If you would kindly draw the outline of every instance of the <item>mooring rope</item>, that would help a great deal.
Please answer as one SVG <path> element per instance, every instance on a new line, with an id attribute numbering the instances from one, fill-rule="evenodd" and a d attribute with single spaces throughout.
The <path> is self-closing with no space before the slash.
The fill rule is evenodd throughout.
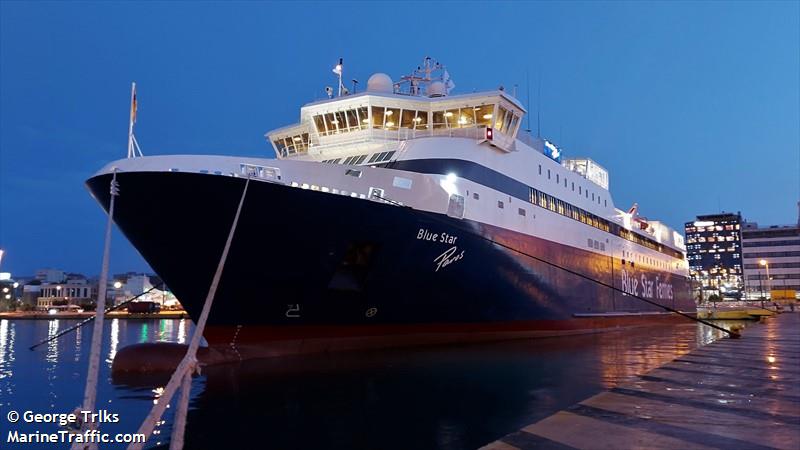
<path id="1" fill-rule="evenodd" d="M 453 227 L 483 240 L 533 259 L 571 274 L 598 284 L 631 297 L 677 314 L 693 321 L 698 322 L 710 327 L 726 333 L 732 338 L 739 338 L 740 334 L 738 332 L 726 329 L 717 325 L 687 314 L 680 311 L 633 294 L 624 291 L 614 286 L 546 260 L 530 254 L 477 233 L 460 226 L 456 226 L 442 219 L 435 214 L 427 211 L 419 210 L 373 193 L 373 197 L 383 200 L 393 205 L 406 208 L 444 224 Z"/>
<path id="2" fill-rule="evenodd" d="M 119 193 L 117 182 L 117 169 L 114 167 L 110 188 L 110 202 L 105 234 L 104 248 L 102 260 L 102 266 L 99 283 L 94 326 L 93 330 L 87 376 L 82 407 L 82 411 L 87 411 L 93 414 L 95 410 L 97 391 L 97 384 L 99 375 L 100 355 L 102 345 L 105 304 L 109 266 L 115 199 Z M 93 442 L 87 443 L 76 442 L 70 447 L 74 450 L 93 450 L 97 448 L 97 443 Z M 81 428 L 85 430 L 93 430 L 98 426 L 93 422 L 83 422 Z"/>
<path id="3" fill-rule="evenodd" d="M 167 406 L 181 384 L 185 390 L 182 401 L 186 404 L 179 405 L 178 410 L 183 411 L 183 417 L 177 417 L 176 422 L 181 428 L 185 426 L 185 416 L 188 406 L 189 391 L 191 387 L 191 375 L 198 369 L 196 355 L 210 311 L 240 216 L 250 181 L 248 177 L 224 247 L 207 295 L 202 311 L 197 323 L 186 353 L 173 374 L 156 403 L 142 423 L 137 433 L 145 436 L 145 442 L 150 438 L 157 422 L 160 421 Z M 142 450 L 144 442 L 130 444 L 127 450 Z M 175 447 L 171 445 L 170 449 L 181 450 L 183 442 L 182 437 Z M 183 436 L 183 430 L 179 433 Z"/>

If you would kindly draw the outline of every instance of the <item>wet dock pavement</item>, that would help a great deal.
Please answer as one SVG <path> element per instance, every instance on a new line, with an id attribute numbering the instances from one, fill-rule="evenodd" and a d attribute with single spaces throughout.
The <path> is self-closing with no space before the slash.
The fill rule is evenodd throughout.
<path id="1" fill-rule="evenodd" d="M 577 448 L 735 448 L 750 449 L 769 448 L 800 449 L 800 313 L 784 313 L 745 330 L 741 339 L 723 339 L 697 349 L 645 374 L 585 400 L 487 445 L 482 449 Z"/>

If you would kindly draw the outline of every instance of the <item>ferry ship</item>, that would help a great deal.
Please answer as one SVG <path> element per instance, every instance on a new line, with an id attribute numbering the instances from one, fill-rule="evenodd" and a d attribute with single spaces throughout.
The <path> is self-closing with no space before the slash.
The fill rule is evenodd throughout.
<path id="1" fill-rule="evenodd" d="M 395 81 L 381 72 L 371 76 L 363 93 L 348 92 L 341 83 L 342 64 L 334 70 L 339 76 L 338 94 L 328 87 L 328 98 L 302 106 L 299 122 L 266 133 L 277 158 L 189 155 L 131 157 L 109 163 L 86 182 L 93 196 L 108 211 L 110 198 L 109 184 L 115 172 L 120 193 L 115 202 L 114 222 L 171 289 L 194 320 L 198 319 L 246 184 L 248 188 L 205 332 L 210 347 L 249 356 L 560 335 L 673 320 L 678 316 L 658 306 L 693 313 L 683 237 L 663 223 L 638 216 L 637 208 L 617 209 L 609 189 L 609 173 L 591 158 L 565 158 L 556 144 L 521 129 L 527 111 L 521 102 L 504 89 L 457 95 L 451 93 L 454 86 L 444 65 L 427 58 L 410 74 Z"/>

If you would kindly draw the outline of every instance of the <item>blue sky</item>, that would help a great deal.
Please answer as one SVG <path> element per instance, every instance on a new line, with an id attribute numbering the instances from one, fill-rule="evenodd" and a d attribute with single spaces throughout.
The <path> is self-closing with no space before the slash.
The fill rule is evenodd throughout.
<path id="1" fill-rule="evenodd" d="M 789 2 L 695 2 L 399 3 L 156 3 L 0 2 L 0 246 L 8 251 L 0 270 L 26 276 L 42 266 L 92 274 L 99 272 L 104 215 L 86 191 L 83 181 L 106 162 L 125 156 L 130 82 L 137 81 L 140 102 L 137 136 L 145 154 L 195 153 L 273 156 L 262 136 L 268 130 L 297 121 L 300 105 L 324 96 L 324 87 L 335 83 L 330 68 L 340 56 L 345 59 L 345 77 L 365 81 L 372 72 L 386 72 L 397 79 L 430 55 L 447 65 L 460 93 L 519 84 L 524 103 L 526 73 L 530 73 L 533 96 L 540 76 L 542 133 L 561 143 L 568 155 L 589 155 L 609 169 L 614 202 L 623 209 L 638 201 L 641 213 L 679 228 L 697 214 L 740 210 L 746 218 L 767 224 L 795 222 L 800 189 L 800 3 Z M 112 246 L 112 271 L 147 270 L 146 264 L 119 233 Z"/>

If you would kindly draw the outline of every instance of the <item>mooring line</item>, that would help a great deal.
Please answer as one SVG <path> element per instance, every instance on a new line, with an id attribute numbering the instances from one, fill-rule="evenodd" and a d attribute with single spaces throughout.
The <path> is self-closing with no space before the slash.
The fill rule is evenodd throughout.
<path id="1" fill-rule="evenodd" d="M 82 410 L 94 414 L 97 394 L 97 386 L 99 375 L 100 355 L 102 344 L 105 305 L 110 258 L 110 249 L 112 234 L 115 199 L 119 194 L 119 189 L 117 181 L 117 169 L 114 167 L 109 189 L 109 209 L 105 233 L 104 246 L 94 322 L 83 402 L 81 406 Z M 74 450 L 84 449 L 92 450 L 97 449 L 97 442 L 84 443 L 76 442 L 70 447 Z M 95 430 L 98 426 L 93 422 L 82 422 L 80 430 Z"/>
<path id="2" fill-rule="evenodd" d="M 454 225 L 441 218 L 436 214 L 427 211 L 419 210 L 384 197 L 377 194 L 373 194 L 374 197 L 396 206 L 406 208 L 412 211 L 428 217 L 443 224 L 453 227 L 483 240 L 507 249 L 548 265 L 562 270 L 571 274 L 598 284 L 631 297 L 677 314 L 693 321 L 698 322 L 710 327 L 726 333 L 732 338 L 737 338 L 741 337 L 740 333 L 732 331 L 669 307 L 633 294 L 624 291 L 614 286 L 546 260 L 499 242 L 463 227 Z"/>
<path id="3" fill-rule="evenodd" d="M 145 436 L 145 442 L 151 437 L 156 423 L 160 421 L 167 406 L 181 384 L 185 390 L 177 409 L 185 414 L 188 408 L 189 391 L 191 387 L 191 374 L 198 369 L 196 355 L 210 311 L 228 254 L 238 223 L 245 199 L 250 181 L 248 176 L 224 247 L 221 255 L 202 310 L 186 353 L 173 374 L 158 400 L 142 423 L 137 433 Z M 175 422 L 177 428 L 173 432 L 173 440 L 178 434 L 182 437 L 171 444 L 170 449 L 180 450 L 183 445 L 183 429 L 177 429 L 185 426 L 185 418 L 178 417 Z M 129 444 L 128 450 L 142 450 L 144 442 Z"/>

